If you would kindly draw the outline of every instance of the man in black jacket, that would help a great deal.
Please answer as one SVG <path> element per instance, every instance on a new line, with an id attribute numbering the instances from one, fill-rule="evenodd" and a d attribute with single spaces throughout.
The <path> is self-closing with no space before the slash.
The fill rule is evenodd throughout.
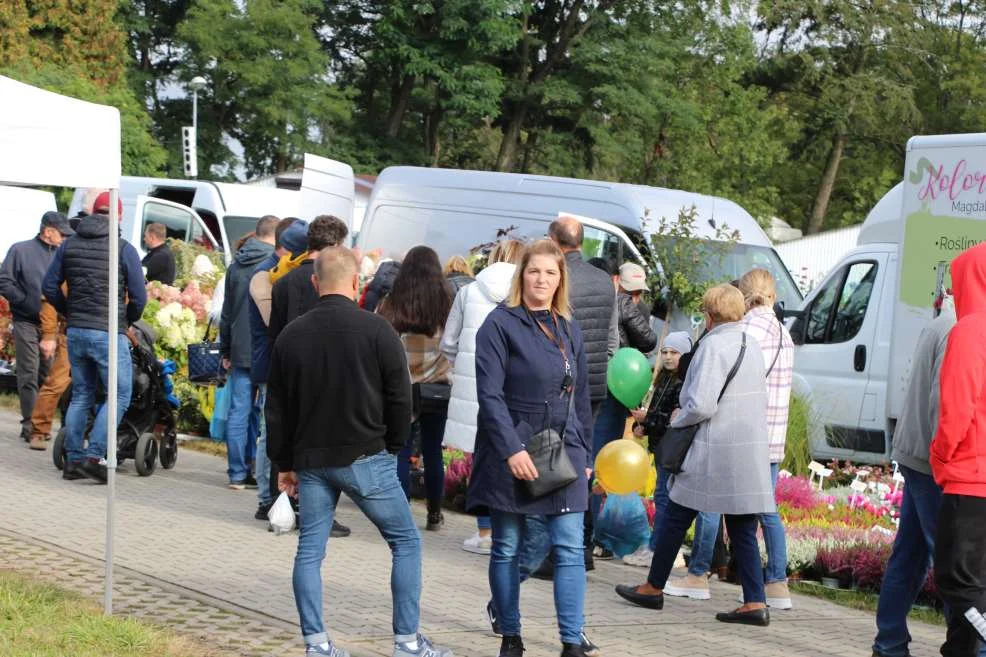
<path id="1" fill-rule="evenodd" d="M 176 265 L 175 258 L 167 242 L 167 230 L 165 225 L 160 223 L 151 223 L 145 228 L 144 237 L 144 242 L 148 250 L 142 261 L 147 282 L 158 281 L 165 285 L 173 286 L 176 275 Z"/>
<path id="2" fill-rule="evenodd" d="M 322 248 L 311 281 L 317 286 L 319 298 L 314 308 L 287 326 L 276 340 L 270 361 L 266 409 L 269 457 L 279 467 L 278 488 L 300 499 L 300 536 L 292 580 L 308 655 L 348 655 L 331 643 L 323 625 L 321 565 L 339 496 L 344 493 L 351 498 L 384 536 L 392 552 L 393 625 L 395 634 L 395 657 L 449 657 L 451 652 L 433 647 L 418 631 L 421 578 L 421 541 L 397 475 L 397 454 L 405 444 L 411 424 L 411 387 L 404 347 L 390 324 L 381 317 L 361 310 L 355 302 L 359 283 L 357 261 L 353 252 L 341 246 Z"/>
<path id="3" fill-rule="evenodd" d="M 15 346 L 17 382 L 21 412 L 21 438 L 30 441 L 32 430 L 31 418 L 39 389 L 47 376 L 50 360 L 41 353 L 40 313 L 42 298 L 42 282 L 47 270 L 64 238 L 73 234 L 66 217 L 58 212 L 50 211 L 43 214 L 39 233 L 34 239 L 13 244 L 4 258 L 0 276 L 0 294 L 7 299 L 13 318 L 13 330 Z"/>

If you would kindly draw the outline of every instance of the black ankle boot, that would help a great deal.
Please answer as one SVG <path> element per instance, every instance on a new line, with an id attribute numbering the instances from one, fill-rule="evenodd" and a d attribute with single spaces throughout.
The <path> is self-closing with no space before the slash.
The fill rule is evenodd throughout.
<path id="1" fill-rule="evenodd" d="M 427 517 L 426 531 L 437 531 L 441 529 L 444 524 L 444 517 L 441 508 L 441 502 L 428 500 L 427 505 L 428 510 Z"/>
<path id="2" fill-rule="evenodd" d="M 522 657 L 525 650 L 523 642 L 520 636 L 504 636 L 502 639 L 499 657 Z"/>
<path id="3" fill-rule="evenodd" d="M 561 657 L 586 657 L 586 656 L 581 644 L 571 644 L 565 643 L 563 645 L 563 649 L 561 653 Z"/>

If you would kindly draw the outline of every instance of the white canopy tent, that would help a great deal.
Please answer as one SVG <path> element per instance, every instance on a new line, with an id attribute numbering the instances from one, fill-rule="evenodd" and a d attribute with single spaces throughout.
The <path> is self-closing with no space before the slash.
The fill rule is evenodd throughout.
<path id="1" fill-rule="evenodd" d="M 0 183 L 73 187 L 99 187 L 110 189 L 110 221 L 112 226 L 119 220 L 117 208 L 118 190 L 121 173 L 121 139 L 119 111 L 115 108 L 82 101 L 39 89 L 0 75 L 0 154 Z M 117 427 L 115 421 L 109 421 L 107 440 L 107 487 L 104 608 L 107 614 L 112 613 L 113 534 Z M 118 279 L 119 241 L 111 239 L 109 243 L 109 261 L 108 336 L 116 336 L 118 328 Z M 115 418 L 117 402 L 117 339 L 109 339 L 107 395 L 108 418 Z"/>

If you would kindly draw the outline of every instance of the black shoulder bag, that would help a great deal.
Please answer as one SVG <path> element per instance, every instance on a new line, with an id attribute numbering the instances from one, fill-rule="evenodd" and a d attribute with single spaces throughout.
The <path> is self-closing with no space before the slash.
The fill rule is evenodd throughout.
<path id="1" fill-rule="evenodd" d="M 202 342 L 189 344 L 187 350 L 189 381 L 194 383 L 207 384 L 214 384 L 220 380 L 221 358 L 220 343 L 216 341 L 209 341 L 209 334 L 213 323 L 210 317 Z"/>
<path id="2" fill-rule="evenodd" d="M 569 398 L 564 425 L 560 434 L 551 427 L 550 402 L 546 402 L 546 428 L 534 434 L 527 440 L 526 449 L 538 473 L 538 479 L 523 482 L 528 494 L 533 498 L 540 498 L 564 487 L 577 480 L 578 476 L 565 448 L 564 437 L 570 417 L 574 407 L 574 372 L 570 366 L 567 355 L 564 350 L 564 344 L 560 344 L 548 330 L 534 317 L 539 327 L 561 351 L 566 364 L 566 374 L 563 384 L 563 394 L 567 391 Z M 572 338 L 567 323 L 565 327 L 571 344 Z"/>
<path id="3" fill-rule="evenodd" d="M 660 467 L 673 474 L 678 474 L 682 471 L 682 467 L 688 452 L 702 423 L 680 427 L 669 427 L 665 435 L 658 444 L 658 449 L 655 458 Z M 718 398 L 720 402 L 726 389 L 737 373 L 745 354 L 747 341 L 746 334 L 743 332 L 740 352 L 736 361 L 728 375 Z"/>

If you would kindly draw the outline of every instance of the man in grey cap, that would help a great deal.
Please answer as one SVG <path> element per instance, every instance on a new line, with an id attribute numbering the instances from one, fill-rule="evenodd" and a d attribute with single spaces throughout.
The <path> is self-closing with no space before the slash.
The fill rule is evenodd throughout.
<path id="1" fill-rule="evenodd" d="M 0 294 L 6 298 L 12 311 L 17 383 L 21 412 L 21 438 L 26 441 L 30 440 L 32 432 L 31 418 L 38 392 L 47 375 L 50 363 L 50 355 L 42 354 L 40 349 L 41 335 L 40 313 L 42 301 L 42 282 L 56 251 L 65 237 L 73 234 L 66 216 L 58 212 L 48 211 L 42 217 L 39 234 L 33 239 L 17 243 L 11 246 L 0 269 Z"/>

